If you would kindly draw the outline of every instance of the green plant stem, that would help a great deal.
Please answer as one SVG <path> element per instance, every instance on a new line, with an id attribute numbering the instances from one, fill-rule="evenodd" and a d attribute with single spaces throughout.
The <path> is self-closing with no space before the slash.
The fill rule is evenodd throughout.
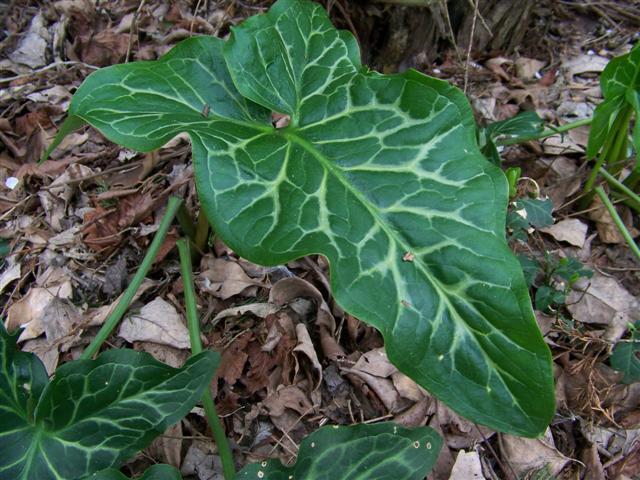
<path id="1" fill-rule="evenodd" d="M 632 111 L 633 110 L 629 109 L 617 117 L 611 130 L 612 134 L 608 136 L 602 151 L 598 156 L 595 164 L 591 171 L 583 190 L 585 195 L 580 203 L 580 208 L 588 208 L 592 201 L 593 197 L 593 189 L 599 173 L 604 165 L 609 165 L 619 160 L 623 146 L 626 142 L 626 138 Z"/>
<path id="2" fill-rule="evenodd" d="M 612 175 L 608 173 L 605 169 L 601 169 L 600 173 L 605 180 L 614 188 L 626 195 L 631 202 L 629 202 L 629 206 L 640 213 L 640 196 L 638 195 Z"/>
<path id="3" fill-rule="evenodd" d="M 557 134 L 561 134 L 567 131 L 583 126 L 591 124 L 593 118 L 587 118 L 572 122 L 560 126 L 551 128 L 537 134 L 518 137 L 500 139 L 496 141 L 496 145 L 503 146 L 513 145 L 530 141 L 546 138 Z"/>
<path id="4" fill-rule="evenodd" d="M 209 223 L 203 208 L 201 209 L 198 216 L 198 220 L 196 228 L 195 238 L 194 243 L 200 252 L 204 252 L 207 245 L 207 241 L 209 232 Z"/>
<path id="5" fill-rule="evenodd" d="M 202 350 L 202 346 L 200 338 L 200 329 L 197 311 L 189 242 L 184 239 L 179 239 L 177 243 L 180 259 L 181 271 L 183 282 L 185 305 L 192 354 L 199 354 Z M 232 453 L 222 425 L 217 413 L 214 401 L 209 388 L 207 388 L 204 393 L 202 399 L 206 415 L 219 451 L 223 469 L 223 473 L 225 480 L 233 480 L 235 477 L 235 471 Z"/>
<path id="6" fill-rule="evenodd" d="M 616 226 L 637 258 L 640 259 L 640 249 L 635 242 L 633 238 L 621 219 L 612 203 L 604 191 L 602 187 L 599 186 L 595 188 L 596 195 L 598 195 L 607 209 Z"/>
<path id="7" fill-rule="evenodd" d="M 89 346 L 85 349 L 80 358 L 83 359 L 90 359 L 97 353 L 102 345 L 111 334 L 128 308 L 137 291 L 150 269 L 165 238 L 173 220 L 183 200 L 176 197 L 170 197 L 167 206 L 166 210 L 155 236 L 143 260 L 134 277 L 114 309 L 108 316 L 105 322 Z"/>
<path id="8" fill-rule="evenodd" d="M 184 233 L 191 241 L 195 242 L 196 230 L 193 219 L 189 213 L 184 203 L 181 203 L 180 207 L 177 212 L 176 216 L 181 227 Z"/>

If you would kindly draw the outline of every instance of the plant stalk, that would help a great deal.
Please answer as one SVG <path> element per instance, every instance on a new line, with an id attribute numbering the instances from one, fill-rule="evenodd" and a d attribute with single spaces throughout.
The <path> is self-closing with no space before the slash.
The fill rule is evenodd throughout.
<path id="1" fill-rule="evenodd" d="M 614 188 L 618 190 L 627 196 L 629 201 L 627 204 L 639 213 L 640 213 L 640 196 L 638 195 L 612 175 L 608 173 L 605 169 L 601 169 L 600 173 L 605 180 Z"/>
<path id="2" fill-rule="evenodd" d="M 167 206 L 166 211 L 162 219 L 159 227 L 150 246 L 143 260 L 134 277 L 114 309 L 108 316 L 105 322 L 98 332 L 96 336 L 82 354 L 80 358 L 85 360 L 91 358 L 98 352 L 102 345 L 111 334 L 124 314 L 125 314 L 131 302 L 151 267 L 165 238 L 173 220 L 183 200 L 176 197 L 170 197 Z"/>
<path id="3" fill-rule="evenodd" d="M 185 305 L 192 354 L 196 355 L 202 351 L 202 344 L 200 338 L 200 329 L 197 311 L 189 242 L 184 239 L 179 239 L 177 243 L 180 259 L 181 271 L 183 282 Z M 206 415 L 219 451 L 225 480 L 233 480 L 235 476 L 235 468 L 232 453 L 221 422 L 218 416 L 213 398 L 208 386 L 203 394 L 202 400 Z"/>
<path id="4" fill-rule="evenodd" d="M 184 203 L 181 203 L 180 207 L 177 212 L 177 218 L 180 225 L 184 233 L 191 241 L 195 242 L 196 230 L 193 220 Z"/>
<path id="5" fill-rule="evenodd" d="M 496 145 L 501 146 L 506 146 L 513 145 L 535 140 L 546 138 L 557 134 L 561 134 L 570 130 L 583 126 L 591 124 L 593 118 L 587 118 L 572 122 L 556 127 L 550 128 L 538 134 L 518 137 L 500 139 L 496 141 Z"/>
<path id="6" fill-rule="evenodd" d="M 621 219 L 614 206 L 604 191 L 602 187 L 599 186 L 595 188 L 595 193 L 599 196 L 609 213 L 614 222 L 630 248 L 640 261 L 640 249 L 635 242 L 633 238 Z"/>

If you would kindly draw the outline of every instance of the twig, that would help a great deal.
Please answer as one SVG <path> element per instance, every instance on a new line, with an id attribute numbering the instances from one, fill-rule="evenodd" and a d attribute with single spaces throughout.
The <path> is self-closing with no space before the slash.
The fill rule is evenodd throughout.
<path id="1" fill-rule="evenodd" d="M 464 86 L 463 90 L 465 94 L 467 94 L 468 84 L 469 69 L 471 54 L 475 32 L 475 28 L 477 20 L 478 14 L 478 0 L 474 0 L 474 11 L 471 28 L 470 36 L 467 51 L 466 61 L 464 73 Z"/>
<path id="2" fill-rule="evenodd" d="M 125 63 L 128 63 L 130 59 L 133 35 L 135 30 L 137 37 L 137 23 L 138 17 L 146 1 L 147 0 L 141 0 L 138 7 L 133 16 L 129 33 L 129 37 L 127 51 L 125 59 Z"/>
<path id="3" fill-rule="evenodd" d="M 24 78 L 26 78 L 37 75 L 41 73 L 60 66 L 73 66 L 78 65 L 86 67 L 92 69 L 97 70 L 101 67 L 99 67 L 82 62 L 78 61 L 63 61 L 59 62 L 55 62 L 39 69 L 26 73 L 10 77 L 1 78 L 0 83 L 5 83 Z"/>

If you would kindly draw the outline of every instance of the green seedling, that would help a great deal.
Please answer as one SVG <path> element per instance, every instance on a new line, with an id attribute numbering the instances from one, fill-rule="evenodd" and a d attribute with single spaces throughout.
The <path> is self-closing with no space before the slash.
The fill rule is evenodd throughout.
<path id="1" fill-rule="evenodd" d="M 629 323 L 629 331 L 631 335 L 629 339 L 619 341 L 614 348 L 610 358 L 611 366 L 624 374 L 623 382 L 628 384 L 636 382 L 640 382 L 640 320 L 634 325 Z"/>

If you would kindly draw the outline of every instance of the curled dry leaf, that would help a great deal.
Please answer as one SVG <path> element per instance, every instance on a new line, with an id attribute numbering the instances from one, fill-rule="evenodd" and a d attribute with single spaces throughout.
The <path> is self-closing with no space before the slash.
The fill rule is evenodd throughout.
<path id="1" fill-rule="evenodd" d="M 263 282 L 249 277 L 238 263 L 209 255 L 202 258 L 201 266 L 201 273 L 197 276 L 196 283 L 200 290 L 212 294 L 217 297 L 225 300 L 235 295 L 242 294 L 249 296 L 253 293 L 246 290 L 250 287 L 264 286 Z"/>
<path id="2" fill-rule="evenodd" d="M 559 241 L 567 242 L 568 243 L 579 248 L 583 247 L 585 242 L 588 229 L 588 225 L 577 219 L 566 219 L 568 220 L 563 220 L 551 226 L 539 230 L 550 235 Z"/>
<path id="3" fill-rule="evenodd" d="M 9 332 L 24 326 L 24 330 L 20 336 L 19 341 L 37 338 L 48 330 L 49 340 L 54 340 L 69 332 L 73 326 L 79 319 L 78 310 L 65 300 L 70 299 L 72 294 L 72 286 L 68 278 L 57 283 L 41 287 L 32 287 L 23 298 L 11 305 L 7 314 L 6 327 Z"/>
<path id="4" fill-rule="evenodd" d="M 567 306 L 573 317 L 580 322 L 601 324 L 607 326 L 604 339 L 613 342 L 619 340 L 626 330 L 629 323 L 640 317 L 640 302 L 632 295 L 614 278 L 595 273 L 591 279 L 581 279 L 577 281 L 567 299 Z"/>
<path id="5" fill-rule="evenodd" d="M 46 21 L 42 13 L 38 13 L 31 20 L 28 30 L 22 37 L 16 50 L 12 52 L 8 55 L 13 62 L 27 66 L 32 68 L 36 68 L 47 64 L 47 52 L 48 44 L 51 38 L 46 26 Z"/>
<path id="6" fill-rule="evenodd" d="M 12 255 L 5 258 L 6 265 L 5 268 L 0 275 L 0 294 L 12 281 L 19 279 L 21 276 L 21 263 L 17 259 L 17 255 Z"/>
<path id="7" fill-rule="evenodd" d="M 118 335 L 131 343 L 138 341 L 152 342 L 185 349 L 190 347 L 188 330 L 174 306 L 159 297 L 142 307 L 139 313 L 132 313 L 121 322 Z"/>
<path id="8" fill-rule="evenodd" d="M 515 472 L 519 477 L 547 466 L 552 475 L 558 475 L 564 467 L 570 460 L 557 450 L 554 443 L 551 431 L 547 429 L 543 438 L 537 439 L 533 439 L 503 434 L 501 444 L 503 457 L 505 461 L 512 465 Z"/>
<path id="9" fill-rule="evenodd" d="M 313 344 L 311 340 L 310 336 L 304 323 L 298 323 L 295 328 L 297 340 L 297 344 L 293 351 L 296 359 L 295 372 L 302 370 L 301 364 L 305 357 L 313 373 L 313 390 L 317 390 L 322 382 L 322 367 L 319 361 Z"/>

